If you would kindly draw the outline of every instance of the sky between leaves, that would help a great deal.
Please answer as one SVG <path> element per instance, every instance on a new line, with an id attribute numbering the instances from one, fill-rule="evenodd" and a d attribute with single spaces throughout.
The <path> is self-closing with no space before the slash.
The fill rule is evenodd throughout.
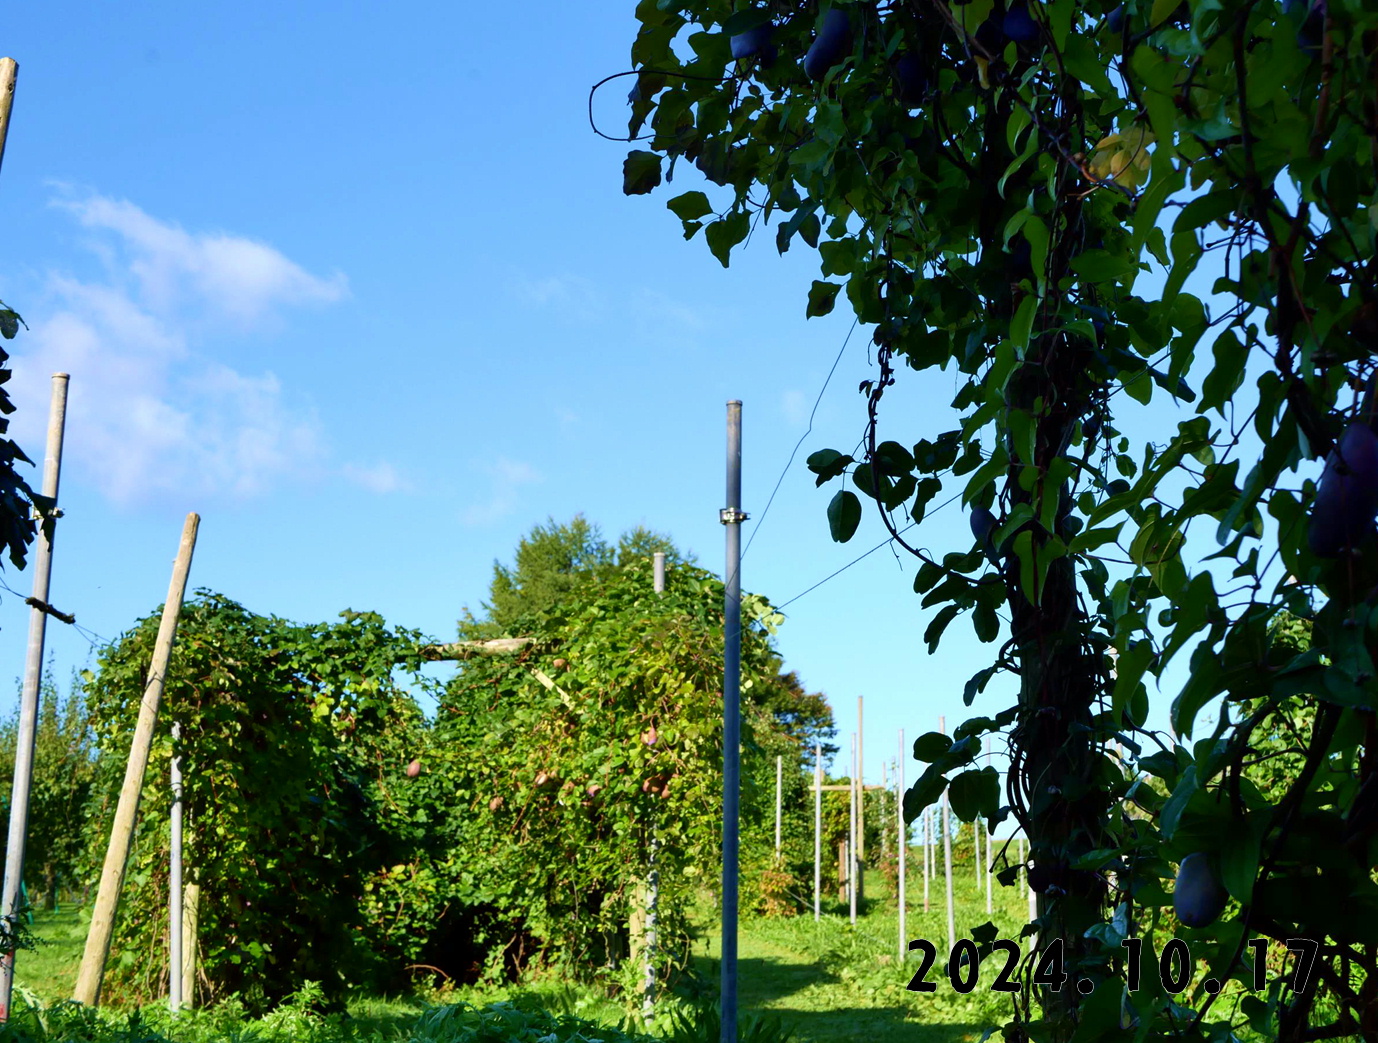
<path id="1" fill-rule="evenodd" d="M 317 621 L 354 607 L 448 640 L 464 605 L 479 609 L 493 567 L 535 523 L 583 512 L 611 537 L 638 523 L 666 532 L 707 566 L 721 571 L 725 401 L 743 399 L 746 587 L 782 604 L 885 538 L 873 513 L 847 546 L 830 541 L 824 509 L 834 487 L 816 490 L 803 458 L 818 448 L 854 449 L 866 418 L 857 383 L 872 375 L 868 331 L 856 330 L 763 524 L 762 512 L 852 324 L 845 306 L 822 320 L 803 317 L 817 258 L 801 246 L 780 258 L 767 231 L 723 269 L 698 239 L 685 244 L 664 200 L 704 183 L 682 165 L 670 190 L 628 199 L 620 190 L 625 147 L 594 136 L 586 118 L 590 85 L 626 68 L 635 27 L 632 0 L 524 5 L 245 3 L 222 9 L 155 1 L 114 11 L 100 4 L 19 6 L 6 19 L 0 51 L 21 63 L 13 120 L 0 181 L 0 294 L 30 325 L 11 346 L 17 439 L 41 463 L 52 372 L 72 373 L 52 603 L 107 640 L 162 603 L 185 512 L 203 515 L 191 585 L 215 589 L 260 612 Z M 834 702 L 844 762 L 864 694 L 866 780 L 878 781 L 900 738 L 965 720 L 961 686 L 992 654 L 960 620 L 928 657 L 911 562 L 885 548 L 790 606 L 778 643 L 788 666 Z M 952 373 L 904 374 L 883 402 L 881 435 L 906 443 L 951 428 Z M 0 676 L 21 674 L 30 613 L 19 596 L 0 598 Z M 925 520 L 917 542 L 940 554 L 972 542 L 956 502 Z M 60 676 L 95 661 L 89 642 L 70 627 L 51 623 L 47 640 Z M 607 133 L 626 133 L 625 79 L 599 93 L 593 111 Z M 1132 436 L 1192 415 L 1161 397 L 1124 427 Z M 974 712 L 997 713 L 1014 691 L 1006 678 L 977 700 Z M 33 578 L 6 567 L 3 581 L 27 595 Z M 4 711 L 17 702 L 17 682 L 0 696 Z M 1163 726 L 1168 699 L 1157 699 L 1152 720 Z"/>

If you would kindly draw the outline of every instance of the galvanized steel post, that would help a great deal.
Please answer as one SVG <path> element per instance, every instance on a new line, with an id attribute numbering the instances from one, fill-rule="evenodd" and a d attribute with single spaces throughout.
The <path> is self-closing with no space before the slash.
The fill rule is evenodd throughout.
<path id="1" fill-rule="evenodd" d="M 720 522 L 725 526 L 724 677 L 722 930 L 720 1043 L 737 1043 L 737 955 L 740 769 L 740 659 L 741 643 L 740 526 L 747 516 L 741 509 L 741 401 L 735 399 L 727 403 L 726 505 L 720 512 Z"/>

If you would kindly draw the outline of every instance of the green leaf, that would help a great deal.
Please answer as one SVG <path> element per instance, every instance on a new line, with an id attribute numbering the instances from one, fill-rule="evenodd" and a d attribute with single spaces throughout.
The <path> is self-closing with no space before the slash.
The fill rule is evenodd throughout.
<path id="1" fill-rule="evenodd" d="M 750 7 L 732 14 L 723 24 L 722 33 L 729 38 L 770 23 L 771 15 L 769 8 L 761 7 Z"/>
<path id="2" fill-rule="evenodd" d="M 861 518 L 861 506 L 859 498 L 849 490 L 840 490 L 830 502 L 827 512 L 831 535 L 835 542 L 848 542 L 855 533 Z"/>
<path id="3" fill-rule="evenodd" d="M 833 310 L 838 291 L 842 289 L 840 285 L 823 281 L 814 280 L 809 291 L 806 314 L 808 318 L 827 315 Z"/>
<path id="4" fill-rule="evenodd" d="M 937 765 L 931 765 L 905 793 L 903 799 L 903 812 L 906 823 L 911 823 L 917 819 L 924 809 L 936 803 L 947 786 L 947 780 Z"/>
<path id="5" fill-rule="evenodd" d="M 949 604 L 941 608 L 925 630 L 924 637 L 929 653 L 931 654 L 936 650 L 942 634 L 952 620 L 960 610 L 960 605 Z"/>
<path id="6" fill-rule="evenodd" d="M 846 467 L 854 462 L 852 457 L 831 449 L 824 449 L 812 453 L 807 459 L 806 464 L 809 469 L 818 476 L 816 480 L 816 487 L 820 487 L 825 482 L 845 473 Z"/>
<path id="7" fill-rule="evenodd" d="M 999 776 L 995 768 L 989 766 L 984 768 L 967 770 L 954 777 L 950 782 L 949 798 L 953 812 L 963 821 L 971 821 L 978 817 L 989 819 L 998 814 L 1000 791 Z"/>
<path id="8" fill-rule="evenodd" d="M 913 744 L 913 755 L 916 760 L 931 763 L 936 761 L 950 750 L 953 744 L 952 738 L 940 732 L 928 732 L 916 739 Z"/>
<path id="9" fill-rule="evenodd" d="M 706 226 L 705 234 L 710 250 L 725 268 L 729 266 L 731 248 L 744 240 L 750 231 L 750 219 L 744 211 L 736 211 Z"/>
<path id="10" fill-rule="evenodd" d="M 623 190 L 625 195 L 647 194 L 660 184 L 662 179 L 661 164 L 662 158 L 658 153 L 641 150 L 631 150 L 624 163 L 623 182 Z"/>
<path id="11" fill-rule="evenodd" d="M 691 221 L 709 214 L 713 212 L 705 192 L 694 190 L 668 200 L 667 207 L 684 221 Z"/>
<path id="12" fill-rule="evenodd" d="M 975 631 L 979 640 L 984 643 L 989 643 L 995 640 L 999 636 L 1000 622 L 994 607 L 981 602 L 974 607 L 972 619 Z"/>
<path id="13" fill-rule="evenodd" d="M 1154 0 L 1149 17 L 1149 28 L 1155 28 L 1165 21 L 1181 4 L 1182 0 Z"/>

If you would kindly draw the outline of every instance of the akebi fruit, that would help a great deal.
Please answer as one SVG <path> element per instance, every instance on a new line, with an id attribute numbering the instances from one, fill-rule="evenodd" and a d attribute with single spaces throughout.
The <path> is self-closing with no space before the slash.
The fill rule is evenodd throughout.
<path id="1" fill-rule="evenodd" d="M 1027 3 L 1017 0 L 1011 4 L 1004 17 L 1002 26 L 1005 37 L 1019 44 L 1029 44 L 1035 42 L 1039 35 L 1039 26 L 1029 12 Z"/>
<path id="2" fill-rule="evenodd" d="M 929 83 L 927 70 L 921 58 L 913 54 L 906 54 L 899 58 L 894 67 L 895 79 L 900 100 L 908 108 L 914 108 L 921 104 L 929 89 Z"/>
<path id="3" fill-rule="evenodd" d="M 1297 11 L 1304 12 L 1300 26 L 1297 31 L 1297 43 L 1304 52 L 1313 55 L 1319 54 L 1323 39 L 1327 5 L 1327 0 L 1284 0 L 1283 5 L 1284 14 L 1290 17 Z"/>
<path id="4" fill-rule="evenodd" d="M 811 80 L 821 80 L 829 70 L 843 59 L 850 43 L 850 23 L 847 13 L 834 7 L 825 15 L 822 27 L 806 54 L 803 62 L 804 70 Z"/>
<path id="5" fill-rule="evenodd" d="M 1366 423 L 1354 422 L 1347 428 L 1340 442 L 1328 455 L 1310 516 L 1308 538 L 1311 550 L 1319 557 L 1334 558 L 1361 542 L 1373 529 L 1375 516 L 1378 512 L 1378 437 Z"/>
<path id="6" fill-rule="evenodd" d="M 1121 4 L 1110 13 L 1107 19 L 1106 26 L 1107 31 L 1113 35 L 1119 35 L 1122 33 L 1126 17 L 1126 9 L 1124 4 Z"/>
<path id="7" fill-rule="evenodd" d="M 405 770 L 406 775 L 410 778 L 415 778 L 420 774 L 421 768 L 421 762 L 417 759 L 413 759 L 407 766 Z"/>
<path id="8" fill-rule="evenodd" d="M 977 44 L 988 52 L 992 58 L 998 57 L 1007 41 L 1003 28 L 1003 20 L 998 12 L 989 17 L 978 27 L 975 37 Z"/>
<path id="9" fill-rule="evenodd" d="M 978 506 L 971 510 L 969 521 L 973 535 L 978 541 L 985 542 L 989 537 L 996 525 L 996 518 L 989 509 Z"/>
<path id="10" fill-rule="evenodd" d="M 1208 926 L 1217 919 L 1225 907 L 1227 896 L 1226 891 L 1217 878 L 1205 853 L 1198 852 L 1187 855 L 1180 864 L 1173 895 L 1174 910 L 1179 920 L 1186 926 L 1195 928 Z"/>
<path id="11" fill-rule="evenodd" d="M 774 60 L 777 50 L 772 41 L 774 29 L 772 24 L 766 24 L 732 36 L 729 41 L 732 59 L 742 60 L 758 57 L 767 64 Z"/>

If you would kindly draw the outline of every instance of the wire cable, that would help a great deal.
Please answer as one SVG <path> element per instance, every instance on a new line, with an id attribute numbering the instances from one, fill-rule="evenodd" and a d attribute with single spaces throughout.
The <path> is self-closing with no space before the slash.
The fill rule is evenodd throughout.
<path id="1" fill-rule="evenodd" d="M 891 536 L 877 544 L 848 563 L 778 606 L 773 606 L 776 612 L 781 612 L 786 607 L 835 578 L 872 554 L 894 542 L 898 535 L 908 531 L 920 524 L 921 520 L 913 520 L 903 528 L 898 530 L 896 536 Z M 924 517 L 928 518 L 954 501 L 962 494 L 960 490 L 943 501 L 931 511 L 925 513 Z"/>
<path id="2" fill-rule="evenodd" d="M 809 417 L 808 427 L 793 448 L 786 463 L 779 476 L 765 507 L 756 523 L 741 555 L 744 560 L 769 511 L 775 497 L 800 447 L 811 432 L 816 413 L 822 398 L 858 325 L 859 319 L 855 319 L 819 391 Z"/>

